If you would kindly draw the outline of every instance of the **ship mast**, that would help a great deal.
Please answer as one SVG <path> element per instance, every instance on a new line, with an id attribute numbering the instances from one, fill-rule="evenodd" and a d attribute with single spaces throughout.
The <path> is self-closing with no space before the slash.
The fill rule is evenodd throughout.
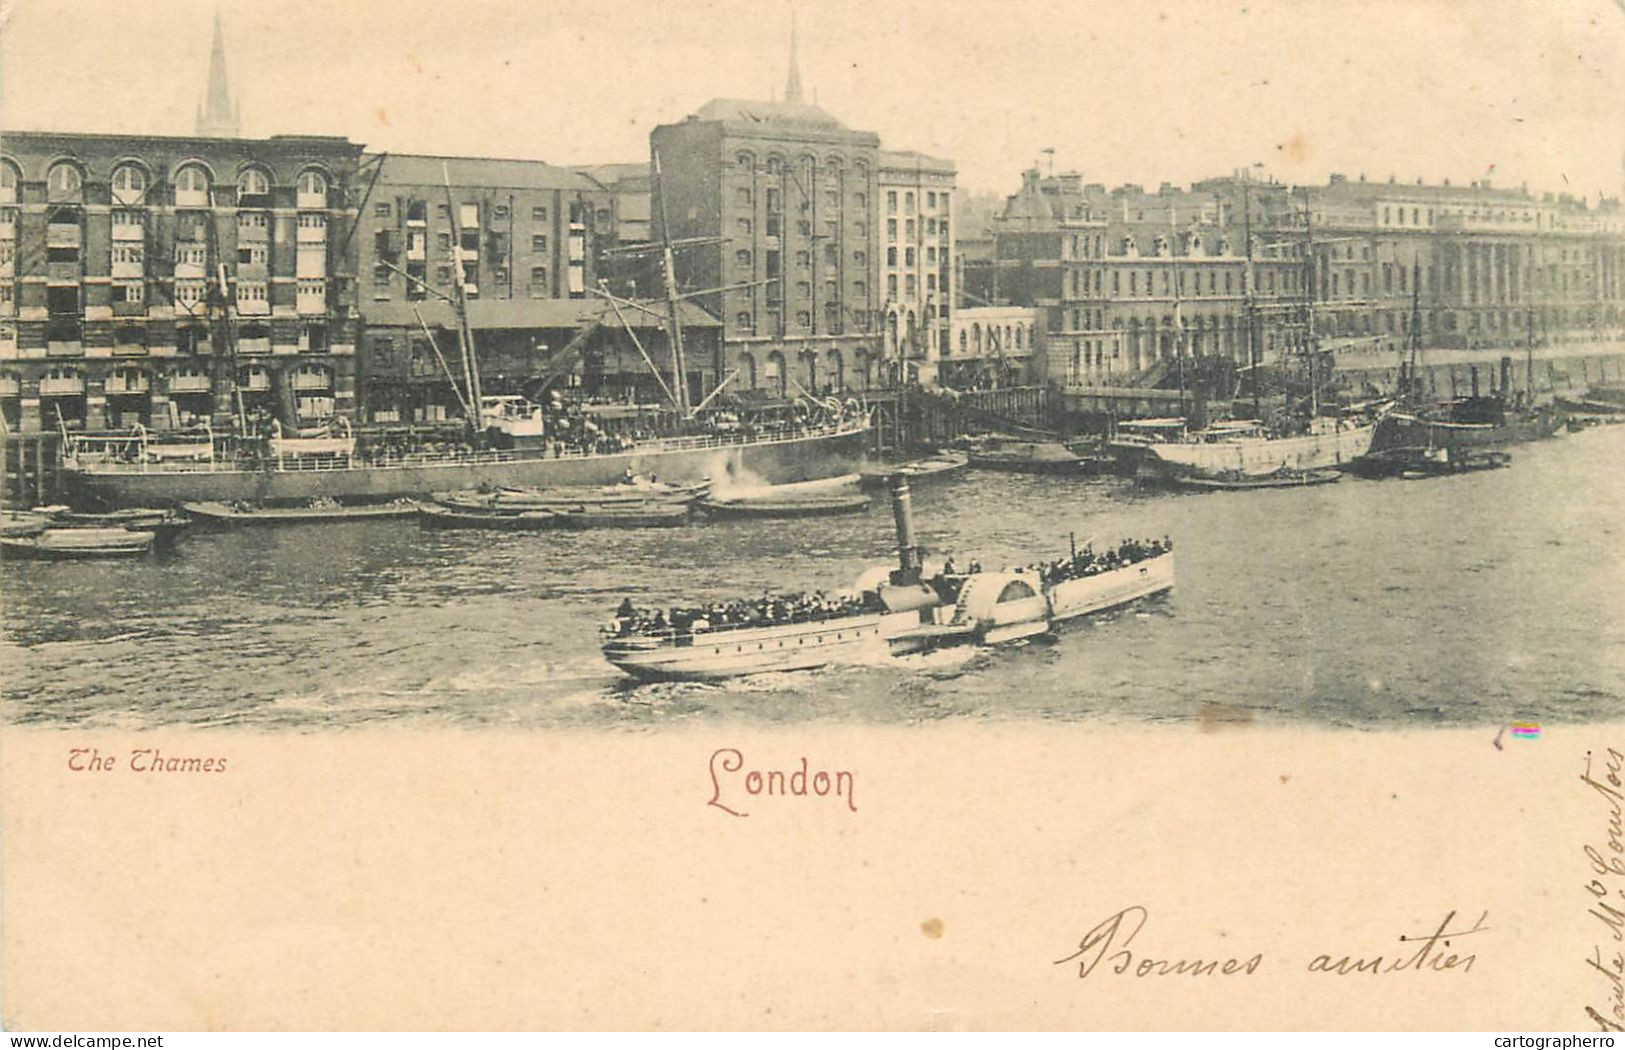
<path id="1" fill-rule="evenodd" d="M 1318 368 L 1315 326 L 1315 281 L 1317 277 L 1312 224 L 1312 202 L 1308 187 L 1305 187 L 1304 220 L 1306 259 L 1306 269 L 1309 280 L 1306 292 L 1306 319 L 1304 352 L 1309 366 L 1310 388 L 1311 422 L 1318 414 Z"/>
<path id="2" fill-rule="evenodd" d="M 461 244 L 462 229 L 460 219 L 453 199 L 448 166 L 443 161 L 442 170 L 448 213 L 448 222 L 451 228 L 453 259 L 456 270 L 454 283 L 455 295 L 452 305 L 457 316 L 459 347 L 466 384 L 473 408 L 473 416 L 468 422 L 472 432 L 478 434 L 483 428 L 483 402 L 477 360 L 467 316 L 466 272 L 464 267 Z"/>
<path id="3" fill-rule="evenodd" d="M 1412 292 L 1412 308 L 1409 345 L 1409 361 L 1405 372 L 1406 380 L 1402 399 L 1407 402 L 1419 400 L 1420 388 L 1418 376 L 1418 354 L 1421 335 L 1420 286 L 1420 272 L 1419 255 L 1413 259 Z"/>
<path id="4" fill-rule="evenodd" d="M 1244 294 L 1244 328 L 1247 341 L 1249 366 L 1251 377 L 1255 419 L 1262 419 L 1259 365 L 1257 349 L 1257 327 L 1255 293 L 1255 283 L 1250 216 L 1250 173 L 1244 169 L 1242 181 L 1244 213 L 1245 266 L 1243 274 Z"/>

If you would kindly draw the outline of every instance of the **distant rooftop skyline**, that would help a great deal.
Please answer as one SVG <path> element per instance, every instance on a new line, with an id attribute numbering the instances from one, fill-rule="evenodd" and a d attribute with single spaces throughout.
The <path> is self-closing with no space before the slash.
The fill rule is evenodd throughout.
<path id="1" fill-rule="evenodd" d="M 1255 164 L 1285 183 L 1322 183 L 1332 171 L 1381 182 L 1465 183 L 1488 175 L 1497 184 L 1595 198 L 1625 193 L 1625 12 L 1615 0 L 1371 0 L 1367 2 L 1262 0 L 1239 7 L 1174 0 L 1157 9 L 1051 0 L 945 0 L 924 9 L 898 0 L 831 0 L 799 7 L 735 0 L 680 5 L 606 0 L 554 17 L 513 18 L 513 6 L 475 0 L 456 6 L 409 2 L 389 9 L 288 0 L 270 7 L 226 0 L 170 0 L 163 20 L 129 20 L 125 3 L 90 0 L 64 6 L 17 0 L 0 44 L 0 122 L 17 129 L 188 134 L 197 126 L 201 84 L 214 85 L 212 24 L 218 9 L 229 46 L 231 115 L 246 114 L 242 134 L 338 133 L 380 151 L 532 157 L 565 166 L 640 161 L 654 125 L 680 120 L 714 98 L 816 101 L 847 127 L 878 132 L 885 147 L 951 158 L 963 187 L 974 192 L 1014 193 L 1024 168 L 1047 163 L 1105 184 L 1179 185 Z M 95 68 L 99 76 L 64 90 L 63 68 Z"/>

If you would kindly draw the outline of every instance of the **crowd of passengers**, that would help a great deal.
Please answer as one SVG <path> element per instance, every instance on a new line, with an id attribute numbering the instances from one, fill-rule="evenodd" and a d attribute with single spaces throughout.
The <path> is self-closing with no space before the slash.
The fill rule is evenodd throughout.
<path id="1" fill-rule="evenodd" d="M 1165 536 L 1162 540 L 1153 539 L 1143 540 L 1126 539 L 1116 547 L 1097 553 L 1087 544 L 1071 557 L 1028 567 L 1038 573 L 1046 586 L 1052 586 L 1065 581 L 1087 577 L 1125 567 L 1170 551 L 1173 545 L 1171 539 Z"/>
<path id="2" fill-rule="evenodd" d="M 849 595 L 832 595 L 820 591 L 811 593 L 765 594 L 755 600 L 738 599 L 695 606 L 648 610 L 634 607 L 630 598 L 624 599 L 615 612 L 615 633 L 622 637 L 638 634 L 688 634 L 733 627 L 761 627 L 828 620 L 864 611 L 870 607 L 863 598 Z"/>

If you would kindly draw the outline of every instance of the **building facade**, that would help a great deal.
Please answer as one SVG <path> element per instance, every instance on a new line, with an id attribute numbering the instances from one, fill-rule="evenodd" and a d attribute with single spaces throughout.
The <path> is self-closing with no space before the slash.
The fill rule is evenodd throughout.
<path id="1" fill-rule="evenodd" d="M 1029 307 L 967 307 L 954 311 L 940 352 L 935 363 L 937 385 L 961 390 L 1006 387 L 1044 381 L 1043 368 L 1047 362 L 1043 344 L 1042 310 Z"/>
<path id="2" fill-rule="evenodd" d="M 886 361 L 900 364 L 900 380 L 931 385 L 937 381 L 938 366 L 950 345 L 950 322 L 958 299 L 952 235 L 957 226 L 952 215 L 956 172 L 953 162 L 913 152 L 880 151 L 878 158 L 879 223 L 884 223 L 882 271 L 883 289 L 883 354 Z"/>
<path id="3" fill-rule="evenodd" d="M 0 410 L 12 430 L 168 428 L 209 420 L 221 424 L 260 408 L 294 425 L 354 412 L 357 326 L 354 189 L 361 147 L 341 137 L 304 136 L 240 139 L 15 132 L 0 136 Z"/>
<path id="4" fill-rule="evenodd" d="M 878 289 L 876 211 L 878 135 L 852 130 L 818 107 L 798 101 L 764 103 L 717 98 L 679 124 L 658 126 L 651 135 L 652 161 L 656 166 L 654 222 L 674 239 L 704 241 L 676 252 L 676 275 L 680 288 L 706 291 L 699 301 L 722 321 L 725 364 L 734 390 L 778 399 L 864 387 L 887 380 L 878 333 L 883 299 Z"/>
<path id="5" fill-rule="evenodd" d="M 1325 187 L 1289 187 L 1242 173 L 1181 188 L 1104 187 L 1072 174 L 1045 177 L 1030 170 L 995 223 L 994 261 L 967 272 L 967 298 L 1040 307 L 1045 311 L 1046 373 L 1064 385 L 1147 385 L 1161 382 L 1180 355 L 1226 357 L 1239 368 L 1255 359 L 1269 363 L 1304 347 L 1398 355 L 1407 344 L 1416 312 L 1422 347 L 1518 346 L 1555 340 L 1618 337 L 1625 313 L 1621 290 L 1625 259 L 1625 224 L 1617 201 L 1590 207 L 1578 200 L 1493 189 L 1485 182 L 1462 187 L 1366 183 L 1333 176 Z"/>
<path id="6" fill-rule="evenodd" d="M 453 303 L 461 279 L 483 395 L 536 394 L 538 381 L 576 389 L 580 395 L 659 403 L 667 398 L 629 333 L 632 329 L 657 366 L 670 367 L 661 318 L 629 306 L 615 311 L 598 291 L 611 283 L 610 254 L 628 239 L 648 239 L 647 222 L 639 223 L 633 170 L 619 171 L 610 186 L 586 172 L 537 161 L 391 154 L 368 157 L 370 189 L 360 223 L 361 271 L 369 281 L 361 303 L 367 329 L 361 358 L 362 420 L 369 423 L 437 423 L 464 415 L 459 388 L 466 389 Z M 684 312 L 691 353 L 705 375 L 714 376 L 715 322 L 696 309 Z M 653 291 L 628 278 L 610 289 L 627 296 Z"/>

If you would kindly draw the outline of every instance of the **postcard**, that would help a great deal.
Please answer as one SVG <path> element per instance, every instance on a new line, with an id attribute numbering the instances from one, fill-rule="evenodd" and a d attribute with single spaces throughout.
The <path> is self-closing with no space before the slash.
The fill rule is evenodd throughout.
<path id="1" fill-rule="evenodd" d="M 1616 2 L 1116 5 L 1027 0 L 391 5 L 180 0 L 132 19 L 129 4 L 15 2 L 0 9 L 0 463 L 0 1020 L 9 1030 L 1156 1030 L 1597 1032 L 1625 1030 L 1625 246 L 1625 9 Z"/>

